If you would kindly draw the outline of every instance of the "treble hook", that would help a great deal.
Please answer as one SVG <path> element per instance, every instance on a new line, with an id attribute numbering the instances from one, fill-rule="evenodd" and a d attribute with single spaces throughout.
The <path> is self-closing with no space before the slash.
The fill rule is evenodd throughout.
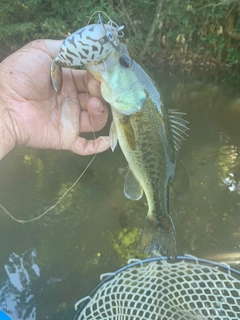
<path id="1" fill-rule="evenodd" d="M 108 40 L 116 51 L 119 51 L 119 47 L 117 43 L 117 45 L 113 42 L 117 42 L 116 41 L 114 37 L 111 32 L 112 31 L 107 31 L 103 22 L 103 21 L 102 17 L 100 13 L 98 13 L 99 23 L 101 23 L 102 26 L 105 32 L 105 34 Z M 115 23 L 117 27 L 119 33 L 119 31 L 121 31 L 125 27 L 123 26 L 120 27 Z M 122 37 L 123 32 L 121 32 L 121 35 Z"/>
<path id="2" fill-rule="evenodd" d="M 104 60 L 102 61 L 103 67 L 100 67 L 100 64 L 96 62 L 96 64 L 95 62 L 96 66 L 100 69 L 99 70 L 103 72 L 107 70 L 107 68 L 106 61 Z"/>

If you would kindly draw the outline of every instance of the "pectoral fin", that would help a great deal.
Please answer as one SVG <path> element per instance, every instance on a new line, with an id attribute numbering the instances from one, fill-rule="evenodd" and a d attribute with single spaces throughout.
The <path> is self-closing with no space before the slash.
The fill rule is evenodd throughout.
<path id="1" fill-rule="evenodd" d="M 143 189 L 138 181 L 135 177 L 131 170 L 129 169 L 126 175 L 124 183 L 124 193 L 127 198 L 131 200 L 138 200 L 142 197 L 143 193 Z"/>
<path id="2" fill-rule="evenodd" d="M 115 147 L 117 146 L 117 142 L 118 140 L 116 128 L 114 122 L 112 121 L 110 128 L 109 136 L 110 138 L 110 146 L 112 151 L 114 151 Z"/>
<path id="3" fill-rule="evenodd" d="M 177 156 L 175 173 L 174 178 L 172 182 L 172 186 L 175 192 L 180 195 L 181 194 L 183 194 L 187 192 L 189 187 L 189 178 L 185 168 L 182 163 L 179 157 Z"/>

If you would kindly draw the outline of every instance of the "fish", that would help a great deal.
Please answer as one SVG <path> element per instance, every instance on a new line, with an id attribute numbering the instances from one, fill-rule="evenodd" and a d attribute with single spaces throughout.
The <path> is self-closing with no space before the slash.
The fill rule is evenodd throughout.
<path id="1" fill-rule="evenodd" d="M 179 149 L 187 133 L 187 121 L 182 118 L 183 113 L 173 110 L 167 110 L 164 105 L 159 90 L 151 78 L 138 63 L 132 59 L 125 44 L 120 41 L 117 49 L 106 55 L 100 61 L 88 63 L 85 67 L 101 84 L 101 92 L 104 99 L 110 104 L 113 118 L 109 133 L 111 149 L 114 150 L 118 142 L 128 163 L 128 169 L 124 183 L 124 193 L 127 198 L 133 200 L 139 200 L 145 194 L 148 204 L 148 211 L 143 228 L 140 240 L 140 248 L 142 253 L 148 253 L 153 250 L 157 250 L 174 259 L 177 255 L 177 242 L 176 233 L 169 209 L 169 190 L 171 185 L 178 194 L 186 193 L 189 185 L 189 180 L 186 170 L 179 157 Z"/>

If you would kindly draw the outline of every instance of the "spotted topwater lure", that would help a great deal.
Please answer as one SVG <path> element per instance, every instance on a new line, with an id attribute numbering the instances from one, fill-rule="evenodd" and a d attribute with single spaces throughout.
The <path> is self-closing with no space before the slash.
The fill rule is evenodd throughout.
<path id="1" fill-rule="evenodd" d="M 60 94 L 62 86 L 62 71 L 61 67 L 67 67 L 76 69 L 93 61 L 97 61 L 113 50 L 117 48 L 118 44 L 118 37 L 123 37 L 123 31 L 122 33 L 123 26 L 119 26 L 111 20 L 107 24 L 103 24 L 101 16 L 99 14 L 99 23 L 88 25 L 71 34 L 69 37 L 67 37 L 61 46 L 57 57 L 52 61 L 51 68 L 51 76 L 53 85 L 56 92 Z"/>

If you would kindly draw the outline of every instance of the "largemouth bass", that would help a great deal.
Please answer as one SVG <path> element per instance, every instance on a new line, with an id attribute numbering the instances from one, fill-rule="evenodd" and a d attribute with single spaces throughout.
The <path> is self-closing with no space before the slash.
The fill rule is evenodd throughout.
<path id="1" fill-rule="evenodd" d="M 93 62 L 86 65 L 87 70 L 101 83 L 101 91 L 104 99 L 111 105 L 113 120 L 110 130 L 111 147 L 114 151 L 118 141 L 130 168 L 126 175 L 124 185 L 124 192 L 126 197 L 133 200 L 141 199 L 144 190 L 149 208 L 140 241 L 141 251 L 146 253 L 154 249 L 160 250 L 165 254 L 174 258 L 177 254 L 177 243 L 175 230 L 169 210 L 169 188 L 171 184 L 177 193 L 182 193 L 187 190 L 189 182 L 188 177 L 178 155 L 179 148 L 186 130 L 186 121 L 181 118 L 182 114 L 174 110 L 168 111 L 164 108 L 159 91 L 151 79 L 138 63 L 132 60 L 125 45 L 119 42 L 118 50 L 114 50 L 97 63 Z"/>

